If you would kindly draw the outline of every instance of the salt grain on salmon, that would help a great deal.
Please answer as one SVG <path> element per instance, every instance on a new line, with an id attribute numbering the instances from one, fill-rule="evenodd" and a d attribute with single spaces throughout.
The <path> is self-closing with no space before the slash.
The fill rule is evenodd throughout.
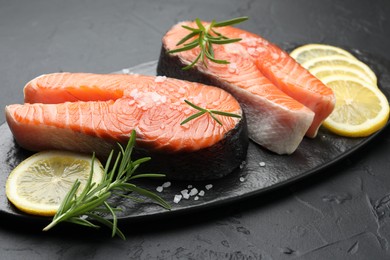
<path id="1" fill-rule="evenodd" d="M 165 81 L 166 80 L 166 76 L 158 76 L 155 78 L 155 82 L 157 83 L 161 83 Z"/>
<path id="2" fill-rule="evenodd" d="M 144 166 L 150 171 L 164 172 L 170 179 L 198 180 L 219 178 L 228 174 L 238 167 L 246 155 L 248 144 L 246 122 L 239 103 L 232 95 L 221 89 L 203 84 L 168 78 L 160 78 L 156 88 L 156 77 L 139 75 L 72 73 L 55 73 L 41 76 L 29 82 L 24 88 L 25 104 L 21 105 L 17 104 L 6 106 L 7 122 L 16 140 L 21 147 L 33 151 L 57 149 L 89 153 L 95 152 L 102 159 L 107 158 L 112 149 L 117 147 L 117 142 L 126 145 L 132 130 L 136 130 L 137 136 L 134 157 L 149 156 L 153 159 Z M 200 101 L 197 105 L 207 104 L 207 108 L 225 111 L 243 116 L 241 119 L 237 118 L 218 116 L 222 126 L 209 116 L 202 116 L 183 125 L 179 124 L 189 116 L 184 113 L 189 107 L 184 101 L 187 94 Z M 186 90 L 184 95 L 179 93 L 181 88 Z M 217 108 L 214 104 L 219 104 Z"/>

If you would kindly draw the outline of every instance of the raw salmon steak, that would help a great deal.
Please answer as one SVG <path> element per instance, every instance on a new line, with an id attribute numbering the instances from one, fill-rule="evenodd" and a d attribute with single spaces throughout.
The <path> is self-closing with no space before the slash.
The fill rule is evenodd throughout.
<path id="1" fill-rule="evenodd" d="M 70 73 L 55 73 L 41 76 L 32 80 L 24 87 L 25 103 L 6 106 L 6 120 L 18 144 L 26 149 L 34 151 L 53 149 L 59 149 L 90 153 L 95 152 L 100 158 L 106 158 L 109 152 L 115 147 L 117 142 L 125 144 L 132 130 L 136 130 L 137 136 L 136 156 L 152 156 L 153 171 L 163 172 L 173 179 L 199 180 L 219 178 L 233 171 L 245 160 L 248 142 L 245 118 L 240 105 L 234 97 L 221 89 L 203 84 L 168 78 L 137 75 Z M 216 115 L 223 125 L 219 124 L 207 114 L 181 125 L 183 120 L 198 111 L 186 104 L 185 99 L 201 107 L 223 111 L 241 115 L 241 119 Z"/>
<path id="2" fill-rule="evenodd" d="M 199 62 L 192 68 L 188 70 L 181 69 L 196 59 L 200 51 L 199 47 L 190 50 L 177 53 L 166 53 L 182 46 L 176 46 L 178 42 L 188 34 L 188 31 L 181 26 L 197 27 L 194 22 L 182 22 L 172 27 L 165 35 L 162 40 L 162 48 L 157 70 L 158 74 L 217 86 L 226 90 L 235 96 L 242 106 L 247 117 L 249 135 L 252 140 L 266 148 L 278 154 L 290 154 L 296 150 L 305 135 L 315 137 L 320 125 L 333 109 L 335 100 L 332 91 L 298 64 L 286 53 L 276 46 L 256 35 L 233 27 L 226 27 L 217 28 L 215 29 L 230 38 L 243 38 L 240 42 L 223 45 L 213 44 L 215 59 L 228 60 L 230 64 L 217 64 L 205 59 L 205 64 Z M 205 27 L 210 24 L 204 23 Z"/>

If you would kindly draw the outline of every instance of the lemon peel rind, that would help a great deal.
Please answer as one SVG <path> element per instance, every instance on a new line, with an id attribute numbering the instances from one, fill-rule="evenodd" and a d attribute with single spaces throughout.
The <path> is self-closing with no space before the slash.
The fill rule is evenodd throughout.
<path id="1" fill-rule="evenodd" d="M 301 64 L 303 67 L 310 71 L 312 69 L 317 66 L 322 66 L 317 63 L 326 62 L 343 61 L 354 65 L 361 69 L 372 81 L 373 83 L 377 84 L 377 78 L 375 74 L 371 68 L 368 65 L 357 59 L 353 59 L 345 56 L 339 55 L 332 55 L 328 56 L 324 56 L 311 59 Z"/>
<path id="2" fill-rule="evenodd" d="M 301 63 L 305 62 L 307 60 L 303 61 L 300 61 L 300 56 L 302 56 L 302 53 L 307 52 L 312 52 L 315 50 L 319 50 L 323 51 L 326 50 L 334 52 L 338 54 L 339 55 L 345 56 L 353 59 L 357 59 L 353 54 L 346 50 L 339 47 L 334 46 L 325 44 L 315 43 L 310 43 L 312 44 L 308 44 L 302 45 L 296 48 L 292 51 L 291 50 L 290 56 Z M 327 55 L 322 55 L 325 56 L 329 56 Z"/>

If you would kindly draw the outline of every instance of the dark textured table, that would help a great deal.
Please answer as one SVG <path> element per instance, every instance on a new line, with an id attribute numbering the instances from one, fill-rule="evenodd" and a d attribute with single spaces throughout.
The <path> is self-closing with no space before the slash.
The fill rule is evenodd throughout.
<path id="1" fill-rule="evenodd" d="M 40 232 L 40 226 L 3 217 L 0 222 L 0 259 L 293 259 L 390 259 L 390 130 L 386 129 L 363 149 L 333 166 L 293 184 L 235 203 L 178 216 L 120 224 L 127 237 L 126 241 L 111 237 L 107 230 L 95 231 L 72 226 L 60 227 L 48 233 Z M 245 29 L 255 32 L 276 43 L 300 43 L 319 42 L 360 49 L 390 60 L 390 4 L 389 0 L 377 1 L 320 1 L 304 0 L 294 1 L 281 0 L 241 1 L 205 0 L 199 1 L 159 0 L 65 1 L 56 0 L 24 1 L 12 1 L 0 0 L 0 106 L 22 102 L 22 88 L 27 81 L 41 74 L 60 71 L 107 73 L 157 59 L 159 54 L 162 34 L 176 22 L 199 17 L 206 20 L 219 20 L 246 15 L 251 19 L 245 23 Z M 1 113 L 0 122 L 5 120 Z"/>

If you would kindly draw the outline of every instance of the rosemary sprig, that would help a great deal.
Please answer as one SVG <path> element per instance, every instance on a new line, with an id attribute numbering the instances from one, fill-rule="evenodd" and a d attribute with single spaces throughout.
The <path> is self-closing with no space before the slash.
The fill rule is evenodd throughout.
<path id="1" fill-rule="evenodd" d="M 202 108 L 194 104 L 187 100 L 184 100 L 187 104 L 200 112 L 198 112 L 190 116 L 184 120 L 182 121 L 180 125 L 182 125 L 188 122 L 205 114 L 208 113 L 218 124 L 223 125 L 222 122 L 214 115 L 220 115 L 230 117 L 241 118 L 241 116 L 233 113 L 225 112 L 217 110 L 212 110 L 204 108 Z"/>
<path id="2" fill-rule="evenodd" d="M 181 39 L 175 46 L 184 45 L 182 47 L 168 51 L 169 54 L 190 50 L 196 47 L 200 46 L 200 52 L 193 62 L 182 69 L 187 70 L 192 68 L 200 59 L 207 68 L 205 60 L 206 58 L 215 63 L 222 64 L 229 64 L 229 61 L 216 59 L 214 53 L 213 44 L 228 44 L 240 41 L 240 38 L 233 38 L 231 39 L 223 35 L 214 29 L 215 28 L 228 26 L 240 23 L 247 20 L 249 17 L 240 17 L 229 20 L 217 22 L 214 20 L 209 24 L 211 25 L 205 27 L 201 22 L 200 18 L 196 18 L 195 21 L 197 28 L 190 27 L 185 25 L 182 25 L 183 28 L 188 30 L 191 32 Z M 189 42 L 189 40 L 193 40 Z"/>
<path id="3" fill-rule="evenodd" d="M 139 199 L 125 194 L 135 192 L 151 199 L 166 209 L 170 209 L 170 205 L 157 195 L 153 193 L 128 182 L 138 178 L 163 177 L 166 175 L 160 174 L 135 174 L 135 170 L 143 163 L 149 161 L 149 157 L 142 158 L 135 161 L 131 160 L 132 151 L 135 144 L 136 135 L 135 131 L 132 131 L 130 138 L 125 149 L 119 144 L 120 150 L 111 168 L 111 163 L 114 151 L 111 152 L 105 166 L 104 177 L 103 181 L 99 184 L 92 183 L 93 167 L 88 178 L 86 185 L 81 194 L 77 195 L 77 191 L 81 183 L 78 179 L 63 200 L 56 214 L 48 225 L 42 230 L 47 231 L 62 222 L 68 222 L 94 228 L 100 227 L 89 220 L 93 220 L 112 229 L 112 236 L 117 235 L 125 240 L 124 234 L 118 229 L 116 212 L 121 210 L 118 208 L 114 208 L 106 201 L 114 194 L 139 201 Z M 109 213 L 112 217 L 112 221 L 102 217 L 101 213 L 105 214 Z M 92 155 L 92 166 L 96 156 Z"/>

